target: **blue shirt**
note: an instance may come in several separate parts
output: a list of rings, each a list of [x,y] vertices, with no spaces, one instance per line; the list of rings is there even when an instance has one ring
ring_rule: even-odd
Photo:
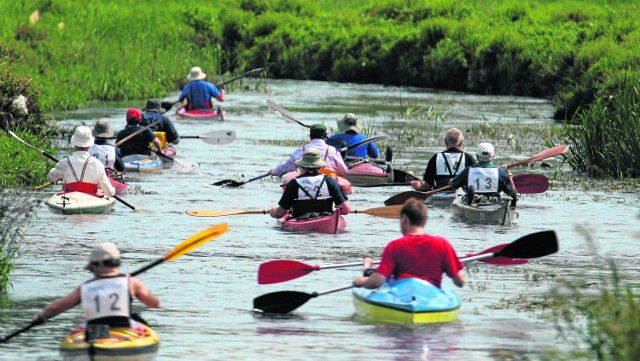
[[[194,109],[211,108],[211,98],[218,98],[221,94],[221,93],[216,86],[209,82],[203,81],[195,81],[188,84],[184,87],[180,95],[179,102],[186,98],[188,101],[190,109]]]
[[[368,139],[365,135],[351,132],[341,133],[332,135],[327,141],[327,144],[331,145],[339,149],[340,148],[344,147],[343,141],[348,146]],[[365,158],[369,157],[372,158],[379,158],[379,152],[376,146],[373,142],[351,149],[347,150],[347,156]]]

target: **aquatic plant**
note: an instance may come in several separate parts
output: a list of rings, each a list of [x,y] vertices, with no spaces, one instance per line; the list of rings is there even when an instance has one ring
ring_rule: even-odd
[[[0,293],[6,293],[10,285],[10,273],[14,267],[14,260],[17,258],[22,235],[19,228],[26,226],[30,217],[33,215],[33,211],[38,202],[32,200],[26,195],[8,191],[0,185]]]
[[[0,150],[3,155],[2,164],[2,169],[0,169],[0,187],[10,188],[28,185],[32,186],[42,184],[48,181],[47,176],[49,169],[53,167],[53,163],[37,152],[21,143],[11,136],[4,132],[0,132]],[[20,138],[33,145],[54,155],[56,151],[49,147],[48,136],[42,136],[15,129],[13,130]]]

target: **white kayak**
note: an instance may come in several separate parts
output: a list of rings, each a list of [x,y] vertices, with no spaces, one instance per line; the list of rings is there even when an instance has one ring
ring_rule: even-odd
[[[111,211],[115,202],[115,198],[106,196],[102,197],[97,197],[93,195],[81,192],[71,191],[73,192],[61,192],[53,195],[46,201],[46,205],[50,207],[54,210],[62,212],[64,214],[96,214],[107,213]]]

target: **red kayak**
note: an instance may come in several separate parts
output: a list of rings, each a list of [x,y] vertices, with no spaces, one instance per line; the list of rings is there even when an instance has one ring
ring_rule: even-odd
[[[185,107],[181,107],[176,110],[176,114],[181,117],[190,119],[195,120],[219,120],[223,121],[227,113],[219,107],[215,109],[213,108],[206,108],[187,111]]]
[[[116,191],[116,195],[121,196],[125,194],[127,189],[127,185],[128,184],[124,183],[124,178],[123,174],[115,172],[116,171],[107,170],[107,175],[108,173],[110,183],[114,187]]]
[[[340,186],[344,194],[347,195],[352,193],[352,189],[351,182],[348,180],[344,178],[337,176],[333,178],[335,178]],[[288,184],[288,182],[297,177],[301,174],[300,173],[299,170],[295,172],[291,172],[285,175],[284,181],[283,184],[284,185]],[[285,188],[283,185],[283,192]]]
[[[349,165],[349,173],[347,178],[354,186],[373,185],[385,184],[392,182],[392,175],[388,174],[382,167],[365,160],[361,161],[353,164],[354,165]]]
[[[291,217],[288,213],[283,217],[278,219],[277,222],[278,226],[287,229],[296,231],[313,232],[332,234],[335,234],[339,232],[343,232],[346,226],[346,222],[341,215],[339,210],[335,210],[332,215],[323,216],[319,216],[312,218],[298,219],[300,218]]]

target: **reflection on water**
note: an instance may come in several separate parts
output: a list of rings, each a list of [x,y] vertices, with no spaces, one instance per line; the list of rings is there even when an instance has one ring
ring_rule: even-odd
[[[234,129],[238,139],[226,146],[212,146],[195,139],[182,139],[177,153],[201,165],[195,173],[183,175],[169,169],[158,175],[130,175],[130,182],[138,191],[123,197],[128,203],[152,213],[137,213],[118,203],[110,215],[61,216],[41,205],[29,228],[23,230],[28,242],[23,245],[13,276],[13,290],[0,298],[0,334],[5,335],[29,323],[33,315],[50,300],[64,295],[90,276],[82,267],[91,248],[96,242],[115,241],[123,251],[123,272],[132,272],[160,258],[185,239],[211,225],[226,222],[230,231],[182,258],[154,267],[139,276],[161,299],[162,307],[149,311],[136,302],[133,307],[154,325],[162,340],[158,360],[409,360],[494,360],[501,352],[530,358],[546,347],[565,347],[556,339],[551,321],[520,309],[518,305],[546,294],[556,275],[575,277],[595,265],[583,236],[576,229],[582,227],[592,230],[603,254],[619,260],[627,277],[637,277],[640,269],[637,236],[638,195],[573,189],[523,196],[518,205],[520,216],[514,226],[474,226],[452,221],[448,209],[430,208],[427,231],[449,238],[459,254],[475,253],[538,231],[554,229],[560,241],[559,253],[519,266],[494,266],[481,263],[467,264],[467,286],[457,291],[463,302],[458,323],[438,325],[374,325],[355,320],[350,290],[311,299],[288,317],[256,316],[251,310],[254,297],[276,291],[314,292],[348,285],[361,270],[354,268],[322,270],[283,284],[257,285],[258,264],[273,259],[294,259],[314,264],[351,263],[368,256],[378,257],[388,241],[399,237],[398,221],[362,214],[347,215],[347,233],[336,235],[305,235],[277,230],[273,218],[258,213],[215,218],[190,217],[183,212],[188,209],[236,210],[270,208],[281,196],[280,179],[269,177],[235,188],[209,186],[222,179],[245,180],[265,172],[288,157],[293,147],[272,145],[283,139],[301,141],[308,137],[308,129],[280,120],[266,111],[266,98],[293,109],[296,116],[307,123],[322,121],[332,124],[346,112],[364,108],[401,109],[402,99],[418,103],[449,105],[461,118],[486,119],[551,122],[552,109],[548,102],[535,99],[468,96],[444,92],[433,93],[382,86],[285,81],[269,82],[269,94],[230,92],[224,105],[229,113],[224,123],[175,120],[182,135],[197,135],[213,130]],[[0,360],[56,360],[59,340],[81,319],[77,307],[1,345]],[[385,200],[406,187],[356,188],[350,198],[354,210],[381,206]],[[104,107],[66,114],[64,122],[93,124],[95,113],[108,120],[116,130],[124,126],[125,108]]]

